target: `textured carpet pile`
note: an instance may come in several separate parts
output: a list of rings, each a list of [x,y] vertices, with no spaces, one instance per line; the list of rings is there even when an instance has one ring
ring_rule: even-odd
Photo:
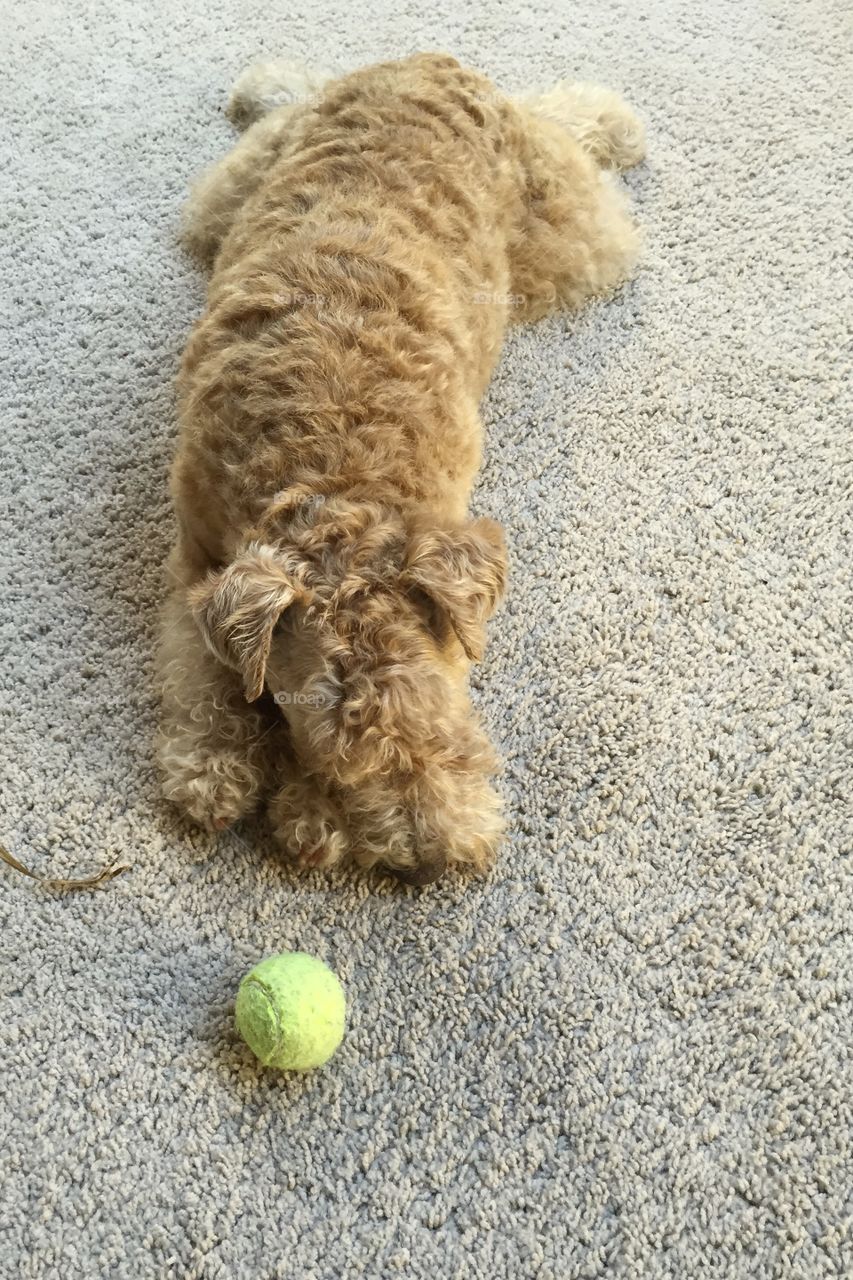
[[[852,1275],[851,1224],[853,650],[851,401],[842,374],[851,317],[843,255],[851,186],[849,18],[834,0],[652,0],[647,4],[394,4],[323,3],[309,15],[259,2],[35,2],[3,10],[0,392],[2,842],[45,875],[80,875],[123,857],[133,869],[99,890],[62,897],[1,869],[0,1275],[6,1279],[338,1280],[343,1277],[811,1280]],[[189,179],[231,143],[222,109],[230,83],[251,59],[276,52],[346,68],[423,48],[447,48],[514,91],[569,75],[620,88],[648,121],[650,160],[628,179],[648,239],[641,274],[617,299],[512,335],[485,406],[489,453],[475,503],[507,525],[514,583],[477,680],[477,699],[503,754],[511,839],[489,880],[413,893],[346,875],[297,877],[279,864],[261,826],[213,838],[191,830],[160,802],[152,755],[151,651],[171,525],[165,482],[174,437],[173,374],[205,286],[176,243],[177,214]],[[260,1071],[232,1029],[238,978],[263,954],[292,947],[317,953],[340,973],[350,1000],[348,1036],[327,1070],[299,1079]]]

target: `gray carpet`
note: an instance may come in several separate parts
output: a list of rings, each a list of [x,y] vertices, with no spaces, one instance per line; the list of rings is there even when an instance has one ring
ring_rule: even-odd
[[[0,877],[3,964],[0,1275],[7,1277],[337,1280],[342,1277],[770,1279],[851,1275],[851,797],[853,448],[840,359],[852,315],[845,301],[843,219],[851,188],[849,21],[834,0],[485,5],[324,3],[311,17],[252,1],[34,4],[4,9],[2,306],[2,839],[38,871],[74,875],[126,856],[133,871],[92,893],[56,897],[8,869]],[[624,90],[649,123],[650,161],[629,179],[648,238],[642,274],[616,301],[512,335],[486,406],[490,446],[477,504],[507,524],[515,581],[478,680],[478,699],[504,754],[512,840],[488,882],[413,893],[343,875],[299,878],[280,867],[259,829],[213,839],[187,828],[161,803],[152,758],[151,648],[171,520],[164,489],[174,434],[173,379],[180,349],[203,297],[203,281],[175,244],[177,213],[189,178],[231,142],[222,108],[231,79],[255,56],[280,52],[346,67],[427,47],[446,47],[514,89],[572,74]],[[350,999],[348,1036],[329,1068],[304,1079],[262,1073],[234,1036],[233,997],[240,975],[261,955],[289,947],[317,952],[340,972]]]

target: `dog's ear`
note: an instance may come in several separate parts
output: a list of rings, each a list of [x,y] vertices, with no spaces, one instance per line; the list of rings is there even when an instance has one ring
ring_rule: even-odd
[[[288,572],[277,556],[274,548],[260,544],[253,544],[223,571],[211,573],[205,581],[190,591],[190,606],[208,647],[222,662],[240,672],[244,679],[246,699],[251,702],[261,696],[275,626],[285,609],[295,602],[307,599],[305,591]]]
[[[482,517],[455,528],[422,528],[414,532],[409,545],[403,574],[404,582],[418,586],[447,617],[469,659],[477,662],[482,658],[485,642],[485,623],[494,611],[505,590],[507,574],[507,558],[503,530],[497,522]]]

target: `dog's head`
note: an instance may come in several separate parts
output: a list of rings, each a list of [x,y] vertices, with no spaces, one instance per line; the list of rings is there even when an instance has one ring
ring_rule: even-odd
[[[342,817],[346,845],[362,866],[381,862],[412,884],[437,879],[448,861],[484,866],[500,832],[498,802],[487,780],[495,764],[489,743],[477,724],[466,687],[470,664],[483,656],[486,623],[504,591],[507,557],[501,527],[486,518],[438,527],[420,516],[406,518],[392,508],[334,498],[299,503],[273,539],[250,543],[234,562],[193,591],[193,608],[204,637],[216,656],[242,674],[250,702],[268,689],[286,717],[298,762],[319,784]]]

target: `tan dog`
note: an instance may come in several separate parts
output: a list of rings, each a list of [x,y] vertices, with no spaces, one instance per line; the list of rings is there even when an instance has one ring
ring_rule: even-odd
[[[608,91],[565,84],[524,103],[511,100],[447,55],[420,55],[325,83],[282,63],[256,67],[237,85],[230,114],[252,124],[233,151],[199,183],[189,208],[188,237],[213,266],[207,307],[188,344],[180,377],[181,437],[172,480],[180,533],[170,564],[172,587],[161,647],[165,711],[160,751],[169,796],[197,821],[216,828],[240,818],[269,789],[275,832],[292,857],[326,866],[348,855],[365,867],[380,863],[411,883],[427,883],[449,864],[485,868],[501,835],[500,805],[489,781],[495,758],[472,710],[467,689],[468,666],[483,655],[485,625],[505,589],[506,555],[500,526],[466,514],[483,442],[478,407],[510,320],[534,320],[557,306],[576,306],[624,281],[636,258],[638,238],[621,191],[600,166],[625,167],[643,156],[642,130],[627,105]]]

